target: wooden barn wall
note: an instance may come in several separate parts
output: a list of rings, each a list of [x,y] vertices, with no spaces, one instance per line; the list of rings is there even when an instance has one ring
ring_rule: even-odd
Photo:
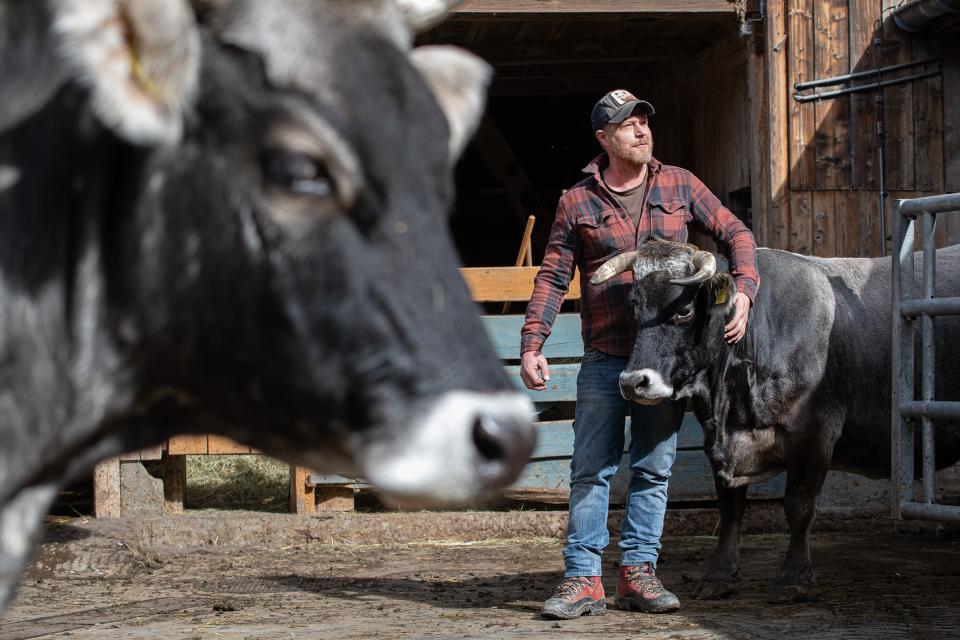
[[[913,35],[900,31],[887,16],[900,0],[773,0],[768,2],[764,38],[750,43],[747,77],[753,98],[752,129],[761,140],[752,172],[757,235],[760,244],[818,256],[876,256],[881,250],[876,131],[875,91],[800,104],[793,99],[794,83],[939,56],[944,60],[941,76],[884,89],[884,116],[886,124],[886,233],[890,233],[890,215],[896,199],[960,190],[960,47],[955,36],[938,36],[923,32]],[[960,243],[960,221],[947,217],[939,223],[938,240],[941,245]],[[907,70],[886,78],[918,72]]]
[[[691,91],[683,93],[689,114],[692,133],[692,153],[686,165],[729,207],[729,193],[751,186],[750,163],[755,137],[751,132],[746,66],[745,43],[738,34],[734,33],[710,47],[694,61]]]

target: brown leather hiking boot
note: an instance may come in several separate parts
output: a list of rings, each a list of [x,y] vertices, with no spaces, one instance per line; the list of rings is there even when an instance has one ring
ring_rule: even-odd
[[[679,598],[664,588],[661,582],[656,576],[654,567],[649,561],[637,566],[620,566],[616,598],[617,607],[624,610],[635,610],[651,613],[663,613],[675,611],[680,608]]]
[[[600,615],[604,613],[606,606],[604,590],[599,576],[566,577],[557,588],[552,596],[544,604],[541,610],[542,617],[553,619],[572,619],[587,614]]]

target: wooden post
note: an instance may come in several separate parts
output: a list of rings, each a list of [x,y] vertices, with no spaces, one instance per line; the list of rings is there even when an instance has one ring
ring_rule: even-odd
[[[314,487],[307,482],[309,473],[307,469],[294,465],[290,465],[290,511],[297,514],[308,514],[313,513],[316,509]]]
[[[166,455],[164,459],[163,477],[165,512],[170,513],[182,513],[184,508],[185,491],[187,470],[186,463],[186,455]]]
[[[524,265],[532,267],[532,250],[531,243],[532,233],[536,219],[535,215],[530,215],[527,220],[524,232],[522,237],[520,249],[515,263],[515,267],[520,267]],[[502,311],[503,314],[509,313],[511,302],[507,300],[504,304]]]
[[[96,518],[113,518],[120,517],[121,511],[120,457],[115,457],[103,461],[96,465],[94,473],[94,512]]]

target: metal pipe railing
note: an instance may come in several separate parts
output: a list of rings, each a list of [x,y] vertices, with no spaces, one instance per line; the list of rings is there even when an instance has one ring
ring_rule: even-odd
[[[960,419],[960,402],[935,401],[935,367],[936,363],[935,320],[936,315],[960,315],[960,298],[936,298],[936,214],[960,211],[960,193],[898,201],[894,223],[892,273],[892,399],[891,452],[892,515],[898,518],[915,518],[960,522],[960,506],[936,505],[937,484],[936,476],[935,419]],[[922,218],[923,258],[922,297],[914,298],[915,278],[914,247],[916,218]],[[916,428],[917,419],[921,426],[920,458],[922,466],[922,502],[915,502],[913,493]],[[914,331],[919,317],[921,328],[921,400],[915,400],[915,372]]]

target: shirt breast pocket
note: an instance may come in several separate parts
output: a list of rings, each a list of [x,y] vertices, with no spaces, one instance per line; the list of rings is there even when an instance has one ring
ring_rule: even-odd
[[[599,214],[585,218],[578,223],[578,232],[583,255],[589,260],[613,255],[621,252],[625,248],[623,234],[619,222],[619,215],[613,211],[606,211]]]
[[[677,242],[686,242],[688,238],[687,224],[693,219],[686,201],[678,199],[671,199],[655,200],[651,199],[648,203],[651,219],[651,235],[658,238]]]

